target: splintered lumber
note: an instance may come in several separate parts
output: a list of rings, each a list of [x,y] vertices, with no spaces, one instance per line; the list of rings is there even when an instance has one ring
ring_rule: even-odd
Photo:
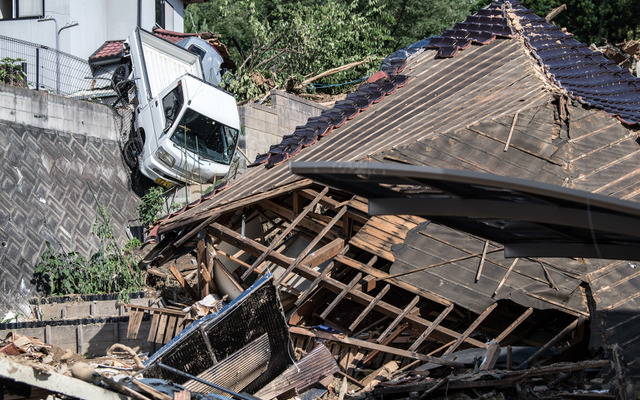
[[[139,329],[144,315],[144,311],[132,308],[130,311],[129,322],[128,324],[127,335],[126,334],[127,339],[137,339]]]
[[[327,265],[320,275],[314,279],[310,286],[302,293],[300,295],[298,299],[295,303],[295,307],[300,307],[304,302],[319,285],[322,280],[331,272],[335,265],[333,261]],[[340,254],[346,253],[349,248],[348,244],[341,249]]]
[[[568,325],[548,342],[544,345],[535,353],[528,358],[525,362],[521,364],[519,368],[523,368],[529,365],[540,356],[546,352],[549,348],[559,341],[563,337],[584,322],[584,317],[579,317],[573,321]]]
[[[347,211],[347,206],[340,209],[327,225],[316,236],[298,256],[290,266],[286,270],[277,280],[276,283],[278,284],[282,283],[293,270],[320,241],[342,217]]]
[[[414,298],[405,308],[394,320],[378,338],[377,341],[378,343],[382,343],[390,333],[413,309],[420,300],[420,296],[415,296]]]
[[[154,399],[161,400],[172,400],[173,398],[167,394],[163,393],[149,385],[146,384],[134,378],[131,382],[136,386],[148,394],[150,394]]]
[[[257,257],[262,251],[267,250],[265,246],[247,237],[243,237],[238,233],[218,223],[214,223],[207,228],[214,236]],[[433,336],[434,340],[444,343],[460,337],[460,333],[438,325],[435,330]],[[387,316],[394,318],[403,310],[383,301],[379,301],[375,306],[374,309]],[[299,264],[294,267],[297,274],[302,277],[311,281],[315,280],[320,274],[317,270]],[[280,266],[288,267],[294,260],[274,250],[266,259]],[[366,306],[370,304],[375,298],[358,290],[353,290],[349,292],[350,299]],[[344,288],[347,285],[328,276],[322,280],[322,285],[326,288],[336,293],[340,293]],[[423,330],[431,326],[431,322],[417,315],[409,314],[406,319]],[[472,338],[466,338],[465,343],[475,347],[486,347],[485,343]],[[450,305],[450,302],[445,302],[446,306]]]
[[[200,300],[200,299],[191,286],[186,282],[184,278],[181,274],[176,268],[172,261],[169,267],[170,271],[175,278],[185,291],[192,299],[196,301]]]
[[[341,252],[345,245],[344,239],[340,238],[336,238],[331,242],[327,244],[321,248],[313,252],[304,258],[301,262],[301,264],[314,268],[323,263],[329,260]]]
[[[259,266],[281,242],[298,224],[315,206],[326,194],[330,188],[325,187],[319,195],[310,203],[304,208],[302,213],[300,213],[278,237],[272,241],[268,248],[264,251],[245,273],[241,276],[244,281],[253,270]]]
[[[398,356],[410,358],[445,366],[461,368],[465,367],[465,364],[453,361],[430,356],[379,344],[335,334],[325,332],[316,330],[310,330],[305,328],[294,326],[289,327],[290,333],[323,339],[341,343],[351,345],[370,350],[374,350]]]
[[[385,345],[389,345],[395,339],[409,326],[405,323],[400,326],[388,335],[385,337],[383,341],[378,341],[378,343]],[[379,351],[375,350],[368,354],[366,358],[362,363],[366,365],[370,363],[379,353]]]
[[[502,287],[506,280],[509,275],[516,264],[518,262],[519,258],[515,258],[514,260],[501,280],[491,297],[495,297],[500,289]]]
[[[446,350],[444,354],[450,354],[458,348],[463,342],[480,324],[491,312],[491,311],[497,307],[498,303],[496,302],[483,311],[478,317],[463,333],[456,341],[453,345]]]
[[[390,284],[387,284],[378,294],[367,306],[351,325],[349,326],[349,330],[353,332],[354,330],[359,324],[369,313],[376,305],[389,290],[390,288]]]
[[[365,386],[363,390],[368,391],[384,380],[389,380],[392,376],[393,373],[399,369],[398,361],[391,361],[374,371],[364,378],[361,382]]]
[[[409,351],[416,351],[417,349],[423,342],[433,331],[446,317],[454,307],[454,304],[450,304],[445,310],[443,310],[440,314],[433,322],[416,340],[409,349]]]
[[[384,280],[396,286],[406,290],[414,294],[419,295],[429,300],[433,301],[442,305],[447,306],[451,304],[451,302],[433,294],[433,293],[419,288],[400,279],[393,278],[388,274],[373,267],[343,255],[338,254],[334,259],[335,260],[359,271],[373,276],[378,280]]]
[[[487,251],[489,244],[489,240],[486,240],[484,245],[482,254],[481,258],[477,272],[475,279],[475,282],[478,282],[481,276],[483,268],[487,253]]]
[[[342,291],[339,295],[334,298],[334,299],[329,305],[322,313],[320,316],[321,319],[326,319],[329,314],[345,296],[350,290],[354,288],[357,283],[359,282],[362,277],[362,273],[358,273]]]
[[[498,336],[495,340],[498,343],[502,342],[510,333],[514,330],[533,312],[533,308],[531,307],[530,307],[517,319]]]
[[[485,358],[479,368],[481,370],[486,370],[493,369],[499,357],[500,353],[500,347],[497,341],[492,341],[489,345],[487,349],[487,353]]]

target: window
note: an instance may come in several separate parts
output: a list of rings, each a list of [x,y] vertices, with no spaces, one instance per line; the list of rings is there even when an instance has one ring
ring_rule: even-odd
[[[164,29],[170,30],[174,30],[173,17],[174,19],[174,10],[169,1],[165,0],[155,0],[156,25]]]
[[[30,18],[39,18],[44,16],[44,0],[0,0],[0,18],[5,20],[9,19]]]

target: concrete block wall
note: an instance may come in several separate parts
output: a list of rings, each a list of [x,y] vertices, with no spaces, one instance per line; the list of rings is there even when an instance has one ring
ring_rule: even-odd
[[[108,207],[118,242],[123,244],[127,241],[126,228],[136,224],[136,209],[139,199],[131,190],[130,174],[121,156],[119,137],[130,125],[131,115],[121,114],[106,106],[60,97],[44,92],[33,91],[0,84],[0,205],[0,318],[5,314],[1,311],[19,311],[27,315],[29,311],[26,299],[37,295],[30,282],[36,265],[48,242],[55,248],[67,251],[72,249],[87,257],[98,250],[99,243],[91,228],[98,213],[94,193],[100,205]]]
[[[318,116],[326,107],[286,92],[275,90],[271,90],[271,105],[265,105],[250,103],[239,108],[241,125],[244,129],[244,142],[239,143],[245,152],[250,162],[254,161],[257,155],[267,152],[271,145],[279,143],[284,135],[292,134],[296,126],[304,125],[309,117]]]

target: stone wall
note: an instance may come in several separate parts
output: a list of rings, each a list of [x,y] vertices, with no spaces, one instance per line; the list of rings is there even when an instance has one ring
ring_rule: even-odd
[[[91,229],[97,214],[97,203],[109,208],[118,242],[124,244],[127,239],[126,228],[136,224],[136,206],[140,200],[132,191],[129,171],[122,159],[118,137],[130,124],[130,115],[121,114],[106,106],[54,96],[47,93],[0,85],[0,205],[0,310],[29,312],[24,300],[36,294],[30,282],[35,267],[48,242],[56,249],[75,250],[88,257],[98,249],[98,241]]]
[[[267,152],[271,145],[279,143],[284,135],[292,134],[296,126],[304,125],[309,117],[319,115],[326,107],[283,91],[271,90],[271,105],[265,105],[250,103],[239,108],[241,125],[244,129],[244,143],[240,144],[250,161],[254,161],[257,155]]]

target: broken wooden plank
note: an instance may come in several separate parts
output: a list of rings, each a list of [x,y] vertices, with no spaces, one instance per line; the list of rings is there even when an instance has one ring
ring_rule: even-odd
[[[519,370],[529,365],[535,360],[543,354],[552,346],[560,340],[560,339],[580,325],[585,321],[585,317],[579,317],[573,321],[557,334],[524,362],[519,366]]]
[[[169,266],[170,271],[172,274],[183,288],[189,297],[196,301],[200,300],[200,299],[193,289],[185,280],[181,274],[176,268],[172,261]]]
[[[366,307],[354,321],[349,327],[349,331],[353,332],[354,330],[359,324],[368,314],[376,305],[382,298],[390,289],[390,284],[387,284]]]
[[[484,253],[485,255],[505,250],[502,246],[500,248],[494,249],[490,251],[470,254],[466,256],[459,257],[454,259],[448,260],[433,264],[413,269],[409,271],[405,271],[393,274],[390,274],[386,277],[377,280],[389,280],[387,279],[403,276],[428,269],[437,267],[461,261],[480,256]]]
[[[279,234],[277,238],[275,238],[269,246],[256,260],[246,272],[242,275],[242,279],[245,280],[253,270],[259,266],[281,242],[316,205],[328,192],[329,188],[325,187],[312,202],[307,205],[299,215],[290,223],[286,229]]]
[[[224,241],[257,256],[267,248],[265,246],[247,237],[243,237],[238,233],[218,223],[213,223],[208,229],[215,236],[219,237]],[[434,333],[434,339],[444,343],[451,339],[460,337],[459,333],[450,329],[438,326]],[[402,310],[386,302],[380,301],[375,305],[374,309],[387,316],[396,317]],[[277,252],[272,252],[266,259],[278,265],[288,267],[294,260]],[[320,274],[319,272],[303,265],[297,265],[295,268],[300,276],[312,281],[317,278]],[[338,293],[343,290],[346,285],[343,283],[330,277],[326,277],[323,281],[323,285],[330,290]],[[349,294],[352,299],[366,306],[372,302],[374,297],[360,291],[352,291]],[[407,319],[416,325],[425,329],[432,323],[416,315],[408,315]],[[472,338],[466,338],[465,342],[474,347],[487,347],[484,343]],[[450,302],[445,302],[446,306],[450,305]],[[374,268],[370,269],[380,272]]]
[[[333,259],[348,266],[375,277],[379,280],[385,280],[392,284],[408,291],[414,294],[419,295],[427,299],[446,306],[450,305],[451,302],[433,294],[429,291],[423,290],[415,286],[401,280],[390,277],[387,273],[343,255],[338,255]]]
[[[408,323],[404,323],[388,335],[382,341],[377,342],[384,345],[389,345],[396,338],[408,327]],[[363,362],[365,365],[370,363],[380,352],[375,350],[369,353]]]
[[[340,293],[334,299],[325,310],[321,313],[320,318],[325,319],[329,314],[345,296],[360,280],[362,277],[362,273],[358,273]]]
[[[420,296],[415,296],[412,300],[403,310],[401,314],[399,314],[378,338],[377,341],[378,343],[382,343],[390,333],[394,329],[395,329],[398,324],[410,313],[420,300]]]
[[[128,324],[127,335],[126,334],[127,339],[137,339],[139,329],[144,315],[144,311],[137,309],[132,308],[130,311],[129,322]]]
[[[443,310],[440,314],[424,332],[416,339],[414,343],[410,346],[409,351],[416,351],[417,349],[423,342],[433,331],[446,317],[449,313],[454,307],[454,304],[450,304],[445,310]]]
[[[533,308],[531,307],[530,307],[517,319],[498,336],[495,340],[498,343],[500,343],[514,330],[533,312]]]
[[[300,263],[310,267],[314,268],[323,263],[329,260],[341,252],[345,245],[344,239],[340,238],[336,238],[331,242],[327,244],[321,248],[313,252],[303,259]]]
[[[493,293],[491,297],[495,297],[500,289],[502,287],[506,280],[509,275],[516,264],[518,262],[519,258],[515,258],[511,264],[507,271],[501,280],[499,284]]]
[[[322,280],[331,272],[335,265],[335,262],[331,262],[322,272],[318,277],[314,279],[309,287],[300,295],[298,299],[294,304],[295,307],[299,307],[313,292],[319,285]],[[349,247],[348,245],[343,248],[341,252],[346,252]]]
[[[365,341],[344,336],[315,330],[310,330],[305,328],[294,326],[290,326],[289,330],[291,333],[333,341],[352,345],[371,350],[377,350],[386,353],[433,363],[444,366],[461,368],[465,366],[463,363],[443,359],[396,348]]]
[[[479,370],[488,370],[493,369],[500,355],[500,347],[498,341],[492,341],[487,348],[487,353],[484,359],[479,368]]]
[[[456,341],[456,342],[445,351],[444,355],[450,354],[458,348],[463,342],[480,324],[498,305],[497,301],[482,312],[476,319],[463,333]]]
[[[487,253],[487,251],[489,244],[489,240],[486,240],[484,245],[480,262],[478,268],[477,273],[475,278],[475,282],[478,282],[481,276],[483,268]]]
[[[347,210],[346,205],[343,208],[339,210],[335,216],[332,219],[318,234],[306,247],[297,257],[294,261],[286,270],[276,281],[277,285],[284,281],[291,272],[306,256],[324,237],[327,233],[342,217]]]

